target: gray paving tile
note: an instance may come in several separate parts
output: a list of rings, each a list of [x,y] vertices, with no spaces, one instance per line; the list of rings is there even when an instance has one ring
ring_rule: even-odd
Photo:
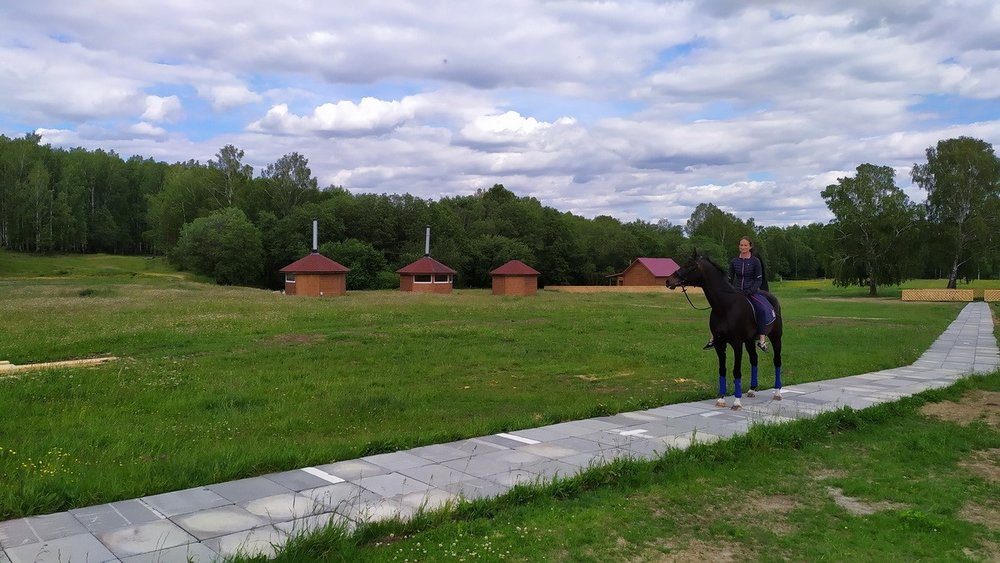
[[[577,421],[565,422],[545,427],[548,430],[559,433],[565,436],[579,436],[592,433],[600,430],[616,428],[618,425],[594,421],[583,420]]]
[[[496,452],[473,457],[467,460],[455,460],[442,463],[446,466],[477,477],[483,477],[518,468],[530,464],[542,461],[546,458],[517,450],[502,452]]]
[[[325,513],[309,516],[275,524],[275,527],[285,533],[290,537],[295,537],[316,532],[330,526],[337,527],[341,527],[345,532],[349,533],[355,529],[355,523],[345,516],[332,512],[325,512]]]
[[[94,563],[119,561],[112,553],[91,534],[83,533],[6,549],[6,552],[12,563],[57,563],[80,562]]]
[[[518,436],[543,442],[550,441],[566,437],[566,434],[549,429],[549,427],[539,427],[541,428],[528,429],[524,429],[511,433]]]
[[[353,507],[377,500],[382,497],[378,494],[363,488],[354,483],[344,482],[314,489],[301,491],[301,494],[310,498],[316,502],[321,503],[330,510],[343,514],[349,513]]]
[[[137,500],[131,500],[93,506],[68,511],[93,534],[98,535],[103,533],[136,525],[160,520],[164,517],[145,504]]]
[[[360,459],[349,460],[318,466],[316,468],[330,474],[348,481],[353,481],[370,476],[379,475],[391,472],[389,469]]]
[[[141,500],[165,516],[168,517],[231,504],[231,501],[204,487],[195,488],[144,497]]]
[[[466,457],[470,457],[500,451],[510,450],[505,446],[476,439],[468,439],[448,443],[444,445],[450,448],[456,449],[465,453]]]
[[[496,435],[489,435],[477,438],[477,439],[509,449],[517,448],[526,444],[526,442],[520,441],[505,437]]]
[[[636,423],[635,419],[629,417],[619,413],[618,415],[599,417],[594,418],[589,420],[599,421],[610,425],[609,428],[614,428],[632,425]]]
[[[429,460],[410,453],[406,451],[395,452],[363,457],[362,460],[387,469],[391,471],[396,471],[413,467],[417,467],[431,463]]]
[[[444,465],[436,464],[402,470],[399,473],[429,486],[438,487],[467,480],[474,478],[473,476],[456,469]]]
[[[403,503],[400,498],[393,498],[391,499],[382,499],[364,506],[358,507],[347,516],[361,524],[366,523],[390,520],[399,520],[404,521],[408,520],[418,512],[417,508]]]
[[[532,473],[541,478],[547,482],[557,479],[567,478],[572,476],[579,472],[579,467],[557,460],[546,460],[541,462],[522,467],[521,470]]]
[[[296,470],[274,473],[262,476],[293,492],[324,486],[332,483],[318,476],[311,474],[302,469],[296,469]]]
[[[192,543],[186,545],[165,549],[143,554],[122,558],[121,563],[213,563],[221,559],[220,555],[201,543]]]
[[[239,505],[250,513],[265,519],[269,523],[277,523],[326,512],[328,509],[324,503],[319,502],[308,496],[297,493],[285,493],[277,495],[255,499]]]
[[[273,526],[267,526],[238,532],[210,539],[204,542],[206,546],[217,552],[224,557],[229,558],[241,555],[251,557],[262,556],[266,558],[272,558],[279,547],[283,545],[288,539],[287,534]]]
[[[442,444],[419,447],[408,451],[412,454],[436,463],[467,457],[469,454],[461,449]]]
[[[398,497],[401,504],[411,507],[418,510],[429,511],[438,510],[442,508],[448,507],[453,509],[461,500],[460,496],[445,490],[437,488],[432,488],[428,490],[406,494]]]
[[[0,550],[0,563],[11,563],[5,552],[2,550]]]
[[[242,503],[254,499],[276,495],[290,492],[290,490],[265,477],[253,477],[211,485],[206,488],[233,503]]]
[[[18,519],[0,523],[0,546],[6,549],[86,533],[87,529],[69,513],[57,513]]]
[[[391,473],[389,474],[373,476],[358,480],[356,484],[381,496],[386,498],[419,491],[424,491],[430,488],[429,485],[400,473]]]
[[[584,449],[574,448],[557,440],[552,442],[524,446],[520,451],[551,459],[556,459],[568,457],[580,454],[586,451],[593,451],[599,448],[600,444],[584,440],[579,440],[588,446]]]
[[[497,497],[507,493],[510,487],[480,478],[476,478],[469,480],[444,486],[443,489],[456,495],[463,499],[472,500]]]
[[[169,520],[159,520],[136,525],[98,535],[98,539],[118,558],[148,553],[163,549],[194,543],[197,539]]]
[[[189,533],[200,540],[211,538],[248,530],[268,524],[266,519],[253,514],[238,506],[230,505],[223,507],[208,509],[173,517],[174,522]]]

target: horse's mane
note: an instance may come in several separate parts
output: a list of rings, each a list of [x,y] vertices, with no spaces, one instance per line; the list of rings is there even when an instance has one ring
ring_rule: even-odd
[[[705,259],[709,263],[714,266],[717,271],[724,276],[727,276],[727,271],[708,256],[706,255],[701,255],[700,257]]]

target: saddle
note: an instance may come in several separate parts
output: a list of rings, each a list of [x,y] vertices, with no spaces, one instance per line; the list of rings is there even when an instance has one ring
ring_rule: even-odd
[[[765,322],[762,324],[765,326],[772,324],[776,319],[776,313],[773,306],[764,296],[759,293],[753,295],[745,298],[750,304],[755,323],[759,314],[763,314]]]

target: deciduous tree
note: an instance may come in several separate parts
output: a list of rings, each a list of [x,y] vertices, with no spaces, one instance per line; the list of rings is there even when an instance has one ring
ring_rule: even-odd
[[[877,285],[899,284],[904,278],[905,246],[903,236],[916,225],[915,209],[905,194],[894,182],[894,172],[891,167],[863,164],[857,167],[856,176],[839,178],[837,184],[830,185],[821,193],[828,207],[835,216],[832,226],[836,235],[835,283],[839,285],[868,285],[870,296],[877,296]]]
[[[991,144],[967,136],[940,141],[926,150],[927,164],[914,164],[912,171],[913,181],[928,192],[927,205],[929,220],[940,226],[939,234],[950,239],[951,270],[948,276],[947,288],[955,288],[961,268],[976,255],[995,252],[998,243],[996,235],[1000,214],[1000,163]]]

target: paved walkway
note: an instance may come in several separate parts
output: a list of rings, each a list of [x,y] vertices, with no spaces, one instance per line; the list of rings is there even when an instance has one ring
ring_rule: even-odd
[[[985,302],[970,303],[931,347],[911,366],[783,388],[783,401],[772,401],[768,390],[755,399],[745,398],[742,412],[715,408],[713,399],[487,436],[257,477],[0,523],[0,563],[95,562],[107,561],[138,562],[213,561],[238,552],[273,554],[273,545],[283,543],[289,535],[317,528],[333,520],[351,526],[356,522],[414,513],[420,506],[435,507],[463,496],[471,498],[502,494],[516,483],[569,475],[591,465],[623,456],[652,458],[671,447],[684,448],[694,441],[708,442],[745,432],[753,423],[786,421],[848,406],[858,409],[947,385],[968,374],[993,372],[1000,364],[990,308]]]

